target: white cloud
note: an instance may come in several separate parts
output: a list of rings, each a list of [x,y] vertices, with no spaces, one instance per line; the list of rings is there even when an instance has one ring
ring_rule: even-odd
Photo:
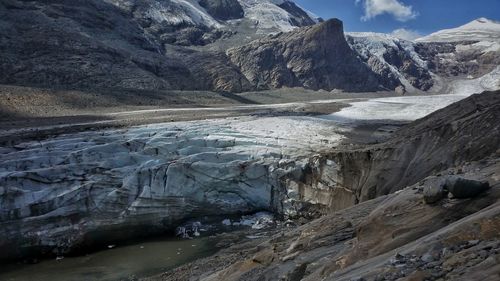
[[[418,16],[418,12],[415,11],[411,5],[406,5],[398,0],[355,0],[355,3],[358,4],[362,3],[364,10],[364,15],[361,19],[365,21],[369,20],[383,14],[389,14],[394,16],[396,20],[404,22],[415,18]]]
[[[392,32],[391,33],[392,36],[402,39],[409,40],[411,41],[421,37],[423,35],[418,32],[413,30],[409,30],[404,28],[399,28],[401,29],[397,29]]]

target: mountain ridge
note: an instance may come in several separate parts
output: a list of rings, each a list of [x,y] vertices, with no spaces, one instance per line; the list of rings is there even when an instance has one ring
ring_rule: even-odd
[[[331,29],[329,35],[336,40],[320,40],[308,36],[311,25],[323,25],[292,1],[252,0],[172,0],[166,1],[144,0],[36,1],[7,0],[0,3],[0,36],[0,83],[10,85],[81,89],[100,88],[147,90],[203,90],[235,93],[284,87],[300,87],[317,90],[365,91],[390,91],[418,93],[447,91],[445,85],[450,81],[479,78],[493,71],[500,61],[500,45],[495,42],[413,42],[371,33],[348,33],[344,36],[337,36],[341,31]],[[282,57],[280,52],[293,50],[286,60],[279,59],[282,63],[274,78],[255,80],[255,74],[268,72],[270,66],[254,61]],[[342,41],[346,41],[358,59],[331,59],[337,52],[354,56]],[[317,68],[329,72],[321,82],[306,82],[315,76]],[[323,44],[315,47],[320,53],[309,52],[296,43],[302,40],[304,45]],[[213,18],[208,11],[218,17],[229,18],[224,21]],[[252,60],[249,54],[264,56]],[[263,42],[267,42],[268,49],[259,46]],[[295,48],[288,48],[286,44],[296,44]],[[299,64],[303,64],[299,72]]]

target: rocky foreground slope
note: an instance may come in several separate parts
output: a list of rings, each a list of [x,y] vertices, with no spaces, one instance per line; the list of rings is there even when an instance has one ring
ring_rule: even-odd
[[[337,211],[292,230],[285,230],[273,237],[234,246],[220,252],[215,256],[186,265],[150,280],[497,280],[500,276],[500,191],[500,154],[499,139],[500,97],[498,91],[473,96],[415,122],[400,131],[386,143],[368,148],[356,157],[357,152],[337,153],[334,159],[351,159],[349,166],[345,166],[349,176],[338,189],[347,189],[351,186],[367,186],[356,205]],[[454,177],[486,183],[487,189],[467,194],[472,189],[481,185],[469,185],[460,191],[448,185],[451,194],[447,196],[445,191],[431,203],[428,199],[431,190],[442,187]],[[489,134],[477,134],[476,130],[486,130]],[[355,160],[366,163],[363,167],[356,165]],[[347,191],[355,195],[360,194],[358,190]]]

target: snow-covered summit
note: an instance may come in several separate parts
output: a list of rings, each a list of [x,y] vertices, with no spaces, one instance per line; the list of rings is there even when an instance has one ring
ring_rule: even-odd
[[[499,22],[485,18],[479,18],[475,20],[459,27],[450,29],[446,29],[436,32],[424,37],[418,39],[415,41],[422,42],[447,42],[470,41],[493,41],[500,42],[500,22]]]

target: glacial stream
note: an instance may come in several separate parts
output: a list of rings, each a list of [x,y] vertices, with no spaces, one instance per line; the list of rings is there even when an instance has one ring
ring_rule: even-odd
[[[211,255],[217,251],[215,240],[206,237],[192,240],[168,239],[152,241],[109,249],[79,257],[67,257],[60,259],[44,260],[37,264],[28,264],[4,265],[0,267],[0,281],[24,281],[28,280],[47,281],[107,280],[130,280],[155,275],[193,260]]]

